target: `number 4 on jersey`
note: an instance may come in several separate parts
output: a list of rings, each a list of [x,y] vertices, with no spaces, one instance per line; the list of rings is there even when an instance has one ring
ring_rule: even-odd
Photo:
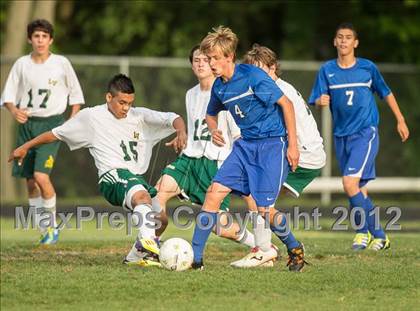
[[[245,116],[241,110],[240,109],[238,105],[237,104],[233,107],[235,107],[235,112],[237,116],[238,114],[240,118],[244,118]]]

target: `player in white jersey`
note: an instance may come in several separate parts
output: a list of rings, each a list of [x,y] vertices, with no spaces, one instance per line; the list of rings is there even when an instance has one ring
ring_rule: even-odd
[[[321,168],[325,165],[326,159],[326,155],[323,144],[323,140],[318,130],[316,122],[309,108],[299,92],[290,84],[278,77],[277,56],[272,50],[266,47],[254,44],[251,50],[246,53],[244,57],[244,63],[253,64],[263,69],[276,83],[282,91],[292,102],[295,113],[298,148],[300,155],[297,169],[294,172],[290,171],[286,180],[280,192],[290,194],[295,197],[299,196],[307,185],[313,180],[321,174]],[[251,253],[240,260],[232,263],[233,266],[242,267],[249,267],[259,265],[259,261],[254,259],[262,246],[263,244],[267,249],[271,242],[271,230],[265,227],[264,221],[258,216],[254,225],[257,244],[257,246]],[[256,211],[256,205],[251,209]],[[289,255],[289,261],[294,258]]]
[[[31,54],[19,58],[12,67],[4,88],[1,99],[1,105],[5,106],[19,123],[17,142],[18,146],[47,131],[65,122],[63,114],[67,107],[67,102],[72,107],[70,117],[74,116],[80,109],[80,105],[84,103],[83,93],[75,73],[69,61],[63,56],[52,54],[49,49],[53,41],[53,27],[47,20],[35,20],[28,25],[27,32],[28,40],[31,44],[33,50]],[[60,142],[53,142],[30,151],[22,166],[13,165],[13,176],[22,178],[26,178],[30,207],[35,208],[35,223],[41,230],[40,244],[53,244],[57,242],[59,232],[56,228],[55,210],[56,206],[56,196],[54,187],[49,177],[56,160]],[[40,225],[40,214],[43,210],[50,213],[48,229]]]
[[[177,130],[177,136],[167,146],[172,145],[176,151],[181,150],[185,147],[186,143],[185,125],[181,117],[173,113],[163,113],[144,108],[131,108],[134,101],[134,86],[129,78],[121,74],[116,76],[110,81],[106,98],[106,104],[84,109],[73,118],[56,128],[33,139],[16,149],[8,160],[17,159],[20,165],[29,149],[39,145],[59,140],[63,141],[73,150],[81,148],[88,148],[98,170],[100,191],[110,204],[127,208],[133,212],[132,218],[133,224],[140,228],[137,238],[124,262],[145,265],[157,264],[147,255],[153,255],[156,259],[159,250],[155,240],[155,227],[157,223],[154,218],[159,216],[161,209],[156,199],[152,199],[157,193],[156,189],[149,185],[142,176],[148,168],[153,146],[161,140]]]
[[[211,137],[205,121],[207,107],[210,97],[211,88],[215,79],[209,65],[207,56],[201,53],[198,45],[191,49],[189,57],[193,72],[200,83],[186,92],[186,105],[188,124],[188,144],[180,156],[163,170],[162,176],[157,183],[158,197],[161,207],[165,210],[167,201],[176,196],[185,200],[189,200],[194,204],[202,205],[208,188],[213,178],[221,164],[231,152],[233,141],[240,136],[240,131],[229,112],[221,112],[218,117],[218,129],[222,131],[226,144],[220,148],[211,142]],[[241,231],[238,224],[234,223],[228,228],[221,228],[219,235],[252,247],[254,246],[254,237],[247,229]],[[226,197],[222,204],[221,210],[227,213],[231,197]],[[226,214],[221,214],[221,224],[227,224]],[[157,233],[162,234],[167,224],[167,219]]]

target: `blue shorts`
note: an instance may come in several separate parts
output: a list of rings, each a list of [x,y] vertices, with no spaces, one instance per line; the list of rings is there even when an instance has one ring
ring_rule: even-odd
[[[239,139],[234,143],[232,151],[219,170],[213,180],[231,189],[233,193],[248,196],[250,193],[259,207],[268,207],[274,204],[278,196],[280,187],[286,179],[288,174],[289,168],[286,155],[287,144],[284,137],[272,137],[263,139],[247,140]]]
[[[375,167],[375,160],[379,147],[379,140],[378,129],[373,126],[362,129],[362,130],[358,133],[342,137],[334,137],[336,156],[343,176],[358,177],[360,178],[359,186],[361,187],[367,184],[368,181],[376,178]]]

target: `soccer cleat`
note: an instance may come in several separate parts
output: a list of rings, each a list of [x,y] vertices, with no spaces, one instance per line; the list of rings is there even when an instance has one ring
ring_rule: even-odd
[[[157,242],[153,239],[141,239],[136,241],[134,245],[130,251],[123,261],[123,264],[132,265],[137,265],[142,267],[146,267],[155,266],[161,267],[159,260],[159,248]]]
[[[288,256],[289,254],[287,265],[289,267],[289,271],[295,272],[299,272],[303,269],[305,264],[309,264],[304,260],[304,246],[301,242],[300,245],[297,247],[290,250],[288,250]]]
[[[204,270],[204,265],[202,260],[198,262],[193,262],[191,266],[192,269],[202,271]]]
[[[159,254],[159,247],[155,240],[153,239],[149,239],[143,238],[141,239],[136,241],[135,247],[139,252],[143,252],[148,253],[153,256],[154,255],[158,256]]]
[[[368,247],[371,250],[377,251],[381,250],[385,250],[389,248],[390,248],[390,241],[386,235],[386,238],[384,239],[376,238],[372,240]]]
[[[237,261],[233,262],[230,264],[232,267],[243,268],[248,268],[261,266],[266,263],[270,261],[272,261],[272,262],[277,259],[277,250],[273,247],[271,247],[269,251],[264,252],[258,247],[254,247],[248,255]],[[273,266],[270,264],[266,264],[268,265],[263,265],[266,266]]]
[[[161,267],[161,263],[159,262],[157,258],[151,257],[145,257],[138,260],[131,261],[127,259],[127,257],[123,260],[123,264],[130,265],[137,265],[143,267],[149,267],[153,266],[157,267]]]
[[[59,230],[55,228],[49,227],[44,235],[41,235],[39,242],[40,245],[52,245],[57,243],[59,236]]]
[[[267,268],[274,267],[274,261],[276,260],[271,260],[269,261],[268,261],[258,266],[258,267],[262,267]]]
[[[352,248],[352,249],[356,251],[363,250],[367,248],[371,240],[371,235],[368,231],[368,233],[357,233],[353,241]]]

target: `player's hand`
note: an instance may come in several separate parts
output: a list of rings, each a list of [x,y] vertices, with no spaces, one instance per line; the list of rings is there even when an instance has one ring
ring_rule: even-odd
[[[12,114],[13,116],[17,121],[18,122],[22,124],[26,123],[28,119],[28,111],[23,109],[22,109],[17,108],[13,110]]]
[[[212,140],[212,142],[217,146],[221,147],[225,145],[225,142],[222,131],[218,129],[216,129],[211,132]]]
[[[179,131],[178,133],[177,131],[177,136],[171,141],[164,145],[169,147],[172,146],[177,154],[179,152],[186,148],[187,142],[187,135],[185,131]]]
[[[403,120],[401,121],[399,121],[397,125],[397,130],[402,140],[402,142],[405,142],[409,137],[409,130],[407,126],[405,121]]]
[[[292,171],[294,172],[296,169],[298,165],[299,157],[299,152],[296,146],[295,147],[291,146],[289,146],[287,150],[287,158]]]
[[[26,155],[28,151],[27,149],[22,146],[14,150],[10,155],[8,161],[9,163],[13,161],[13,160],[17,160],[18,161],[18,165],[21,166]]]
[[[316,105],[323,106],[328,106],[330,103],[330,96],[325,94],[322,94],[319,99],[318,99],[316,103],[318,104]]]

